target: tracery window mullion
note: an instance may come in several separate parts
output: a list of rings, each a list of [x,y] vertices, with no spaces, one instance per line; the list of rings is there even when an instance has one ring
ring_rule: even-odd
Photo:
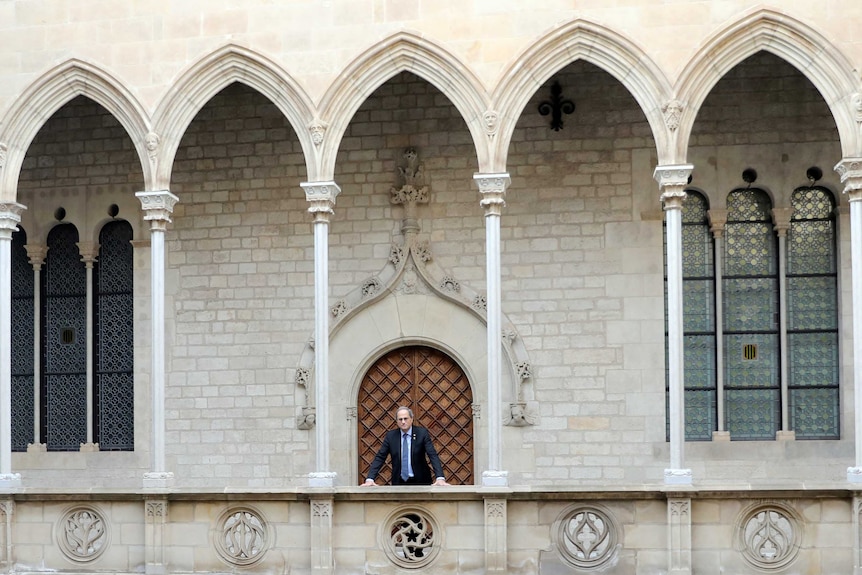
[[[33,442],[34,402],[34,276],[25,247],[27,240],[23,228],[12,234],[11,257],[12,282],[11,287],[11,405],[12,451],[26,451],[28,443]]]
[[[780,426],[781,408],[780,385],[779,302],[777,264],[777,244],[770,215],[771,203],[764,191],[756,189],[740,189],[730,193],[727,200],[728,216],[725,231],[723,277],[723,294],[724,382],[726,427],[733,439],[765,440],[774,439]]]
[[[798,439],[834,439],[839,438],[838,335],[836,231],[834,213],[834,199],[828,191],[819,187],[804,187],[794,191],[791,200],[793,211],[788,235],[787,262],[788,309],[787,314],[790,424]]]
[[[101,450],[133,450],[134,446],[133,313],[133,265],[132,228],[127,222],[118,220],[104,225],[99,237],[100,255],[94,266],[95,305],[94,322],[94,342],[95,388],[94,392],[95,436]]]

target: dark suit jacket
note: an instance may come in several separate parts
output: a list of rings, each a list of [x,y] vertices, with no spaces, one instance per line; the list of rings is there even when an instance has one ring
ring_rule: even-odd
[[[413,425],[412,429],[411,446],[411,460],[415,483],[431,485],[437,477],[444,477],[441,462],[432,442],[430,434],[426,428]],[[392,480],[392,485],[401,485],[405,483],[401,478],[401,429],[396,429],[388,431],[370,467],[367,478],[375,480],[387,457],[391,458],[393,471]],[[434,475],[432,476],[426,457],[433,467]]]

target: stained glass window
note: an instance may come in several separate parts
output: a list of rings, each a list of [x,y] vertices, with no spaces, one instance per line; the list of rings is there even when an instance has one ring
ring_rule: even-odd
[[[27,242],[26,233],[21,229],[12,234],[11,257],[12,283],[11,288],[11,326],[12,331],[11,352],[11,397],[12,451],[25,451],[28,444],[34,441],[34,280],[34,273],[25,248]]]
[[[726,427],[733,439],[765,440],[774,438],[780,427],[780,408],[779,288],[777,270],[777,241],[771,218],[771,202],[766,193],[758,189],[739,189],[728,194],[723,261],[723,306],[724,376]]]
[[[77,451],[86,440],[86,373],[87,351],[86,274],[77,245],[79,232],[72,224],[61,224],[52,229],[47,240],[48,250],[43,278],[43,305],[42,338],[44,375],[42,385],[42,435],[49,451]]]
[[[715,284],[714,276],[713,245],[708,220],[708,205],[704,196],[697,192],[689,190],[683,204],[682,219],[683,317],[685,432],[685,440],[710,440],[716,427]]]
[[[96,351],[95,372],[95,434],[101,450],[130,450],[134,449],[133,322],[133,267],[132,228],[126,221],[113,221],[104,226],[99,236],[100,250],[99,257],[94,267],[95,303],[95,346]]]
[[[787,238],[786,284],[787,288],[787,329],[789,376],[789,411],[790,425],[798,439],[839,438],[838,352],[836,242],[833,196],[821,187],[804,187],[794,191],[791,198],[793,212]]]

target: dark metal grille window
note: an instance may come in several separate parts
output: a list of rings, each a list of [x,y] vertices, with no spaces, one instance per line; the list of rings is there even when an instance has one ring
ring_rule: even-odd
[[[685,440],[710,440],[716,426],[715,286],[712,236],[709,229],[707,200],[700,193],[689,190],[682,210],[682,248],[683,306],[685,435]],[[669,383],[669,373],[666,373],[666,387]]]
[[[43,338],[42,421],[42,436],[49,450],[60,451],[80,450],[80,444],[86,442],[86,363],[87,359],[86,344],[86,273],[77,247],[78,233],[72,224],[61,224],[52,229],[47,239],[48,251],[43,279]]]
[[[787,239],[786,283],[787,287],[787,329],[789,372],[789,415],[791,428],[799,439],[839,438],[838,333],[836,240],[833,196],[821,187],[795,189],[791,199],[793,213]]]
[[[34,294],[34,273],[24,246],[27,242],[26,233],[20,229],[12,234],[11,253],[11,273],[12,277],[11,292],[11,402],[12,451],[25,451],[28,444],[34,440]]]
[[[132,228],[127,222],[117,221],[106,224],[100,234],[100,255],[94,268],[95,302],[95,384],[96,412],[95,435],[101,450],[133,450],[134,443],[133,329],[133,265]]]
[[[774,439],[780,425],[780,382],[779,301],[777,269],[777,244],[770,215],[771,203],[765,192],[757,189],[740,189],[730,193],[727,200],[728,216],[725,232],[723,278],[724,307],[723,311],[725,368],[724,381],[726,404],[726,424],[732,438],[753,440]],[[757,352],[754,359],[745,351],[756,345]]]

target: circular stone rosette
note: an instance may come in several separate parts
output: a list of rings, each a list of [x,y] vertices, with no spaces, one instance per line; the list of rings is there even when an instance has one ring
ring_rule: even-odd
[[[214,535],[215,548],[219,556],[228,564],[239,567],[246,567],[254,565],[263,559],[269,547],[269,527],[262,514],[257,510],[251,507],[233,507],[224,511],[217,520]]]
[[[92,506],[75,506],[66,511],[56,526],[56,537],[59,548],[64,555],[71,560],[80,563],[95,561],[107,548],[110,542],[110,535],[108,525],[102,512]]]
[[[761,502],[750,506],[741,512],[736,525],[735,544],[745,560],[755,567],[765,570],[778,570],[787,566],[796,559],[802,542],[802,523],[797,513],[787,505],[774,502]]]
[[[434,561],[442,547],[442,531],[438,528],[439,524],[429,511],[421,507],[400,508],[389,516],[383,524],[380,534],[381,546],[391,561],[397,566],[408,569],[417,569],[426,567]]]
[[[594,569],[602,566],[612,559],[617,548],[618,529],[609,511],[599,506],[576,506],[565,509],[555,522],[552,531],[552,537],[561,556],[568,564],[581,569]]]

